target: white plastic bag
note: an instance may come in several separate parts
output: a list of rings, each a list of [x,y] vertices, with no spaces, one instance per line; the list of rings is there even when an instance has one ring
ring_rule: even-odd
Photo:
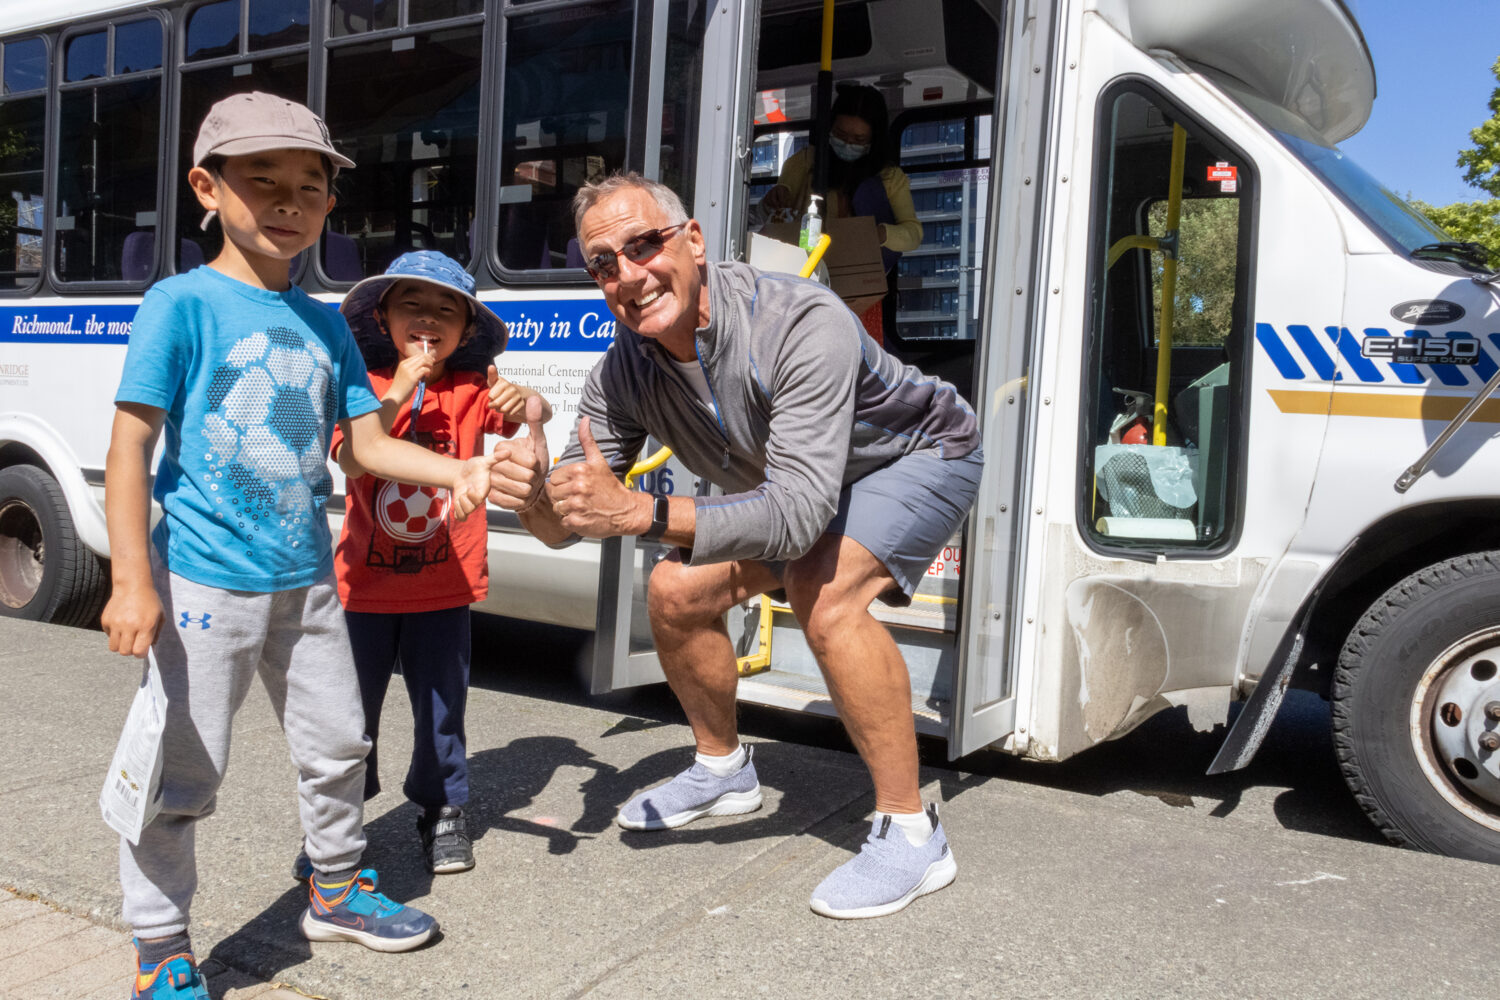
[[[148,653],[148,664],[141,685],[134,698],[99,797],[99,803],[104,821],[134,845],[138,843],[140,833],[161,810],[161,778],[163,758],[163,736],[166,718],[167,702],[154,653]]]

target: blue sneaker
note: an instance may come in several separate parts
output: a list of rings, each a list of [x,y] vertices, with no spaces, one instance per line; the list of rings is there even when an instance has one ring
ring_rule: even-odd
[[[191,954],[183,953],[170,957],[157,965],[149,972],[140,971],[139,957],[137,957],[137,973],[133,983],[132,1000],[210,1000],[210,995]],[[139,956],[139,944],[137,940],[136,947]]]
[[[739,770],[724,778],[718,777],[697,762],[665,784],[638,794],[621,809],[616,819],[617,825],[628,830],[659,830],[679,827],[701,817],[738,815],[753,812],[762,806],[762,794],[751,758],[754,748],[746,746],[746,764]]]
[[[314,879],[310,885],[310,903],[301,920],[301,930],[309,941],[352,941],[381,952],[401,952],[416,948],[428,941],[438,931],[437,922],[429,915],[412,907],[397,903],[377,892],[377,873],[371,869],[366,869],[337,887],[320,887]]]
[[[835,870],[817,887],[810,900],[811,910],[825,916],[844,919],[880,917],[898,912],[919,896],[939,890],[952,882],[956,874],[956,865],[934,806],[930,805],[927,811],[935,829],[927,844],[919,847],[912,845],[900,828],[895,828],[889,815],[877,815],[868,838],[858,855]]]

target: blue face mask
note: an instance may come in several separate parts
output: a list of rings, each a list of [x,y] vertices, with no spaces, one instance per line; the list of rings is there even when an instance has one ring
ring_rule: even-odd
[[[847,142],[835,136],[830,135],[828,141],[830,148],[839,159],[846,162],[854,162],[865,156],[870,150],[870,144],[855,145]]]

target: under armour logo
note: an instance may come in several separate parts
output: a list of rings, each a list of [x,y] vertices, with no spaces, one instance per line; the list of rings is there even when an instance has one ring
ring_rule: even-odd
[[[198,624],[201,630],[206,630],[210,628],[209,622],[212,616],[212,613],[205,613],[200,617],[192,617],[188,611],[182,611],[179,627],[186,629],[190,624]]]

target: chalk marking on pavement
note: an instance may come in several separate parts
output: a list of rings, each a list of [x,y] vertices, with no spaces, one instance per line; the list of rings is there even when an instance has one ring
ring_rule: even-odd
[[[1315,872],[1313,878],[1302,880],[1298,880],[1274,883],[1278,886],[1305,885],[1324,880],[1347,880],[1345,877],[1325,872]]]

